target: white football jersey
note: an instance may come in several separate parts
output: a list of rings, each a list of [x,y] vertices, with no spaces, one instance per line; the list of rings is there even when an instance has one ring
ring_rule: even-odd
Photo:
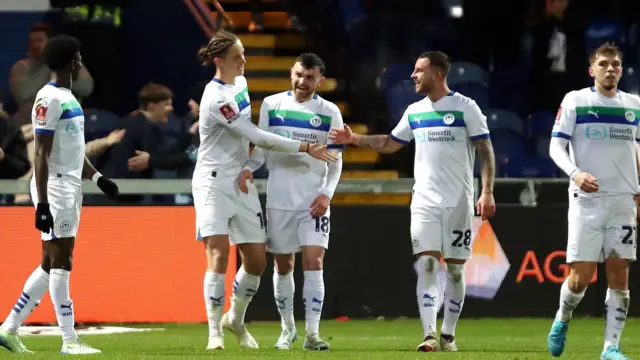
[[[54,135],[51,154],[48,163],[50,176],[61,175],[81,185],[85,155],[84,114],[81,106],[70,90],[59,86],[53,82],[49,82],[37,93],[35,102],[32,109],[32,124],[36,134],[50,134]],[[35,180],[35,171],[33,177]]]
[[[263,101],[260,114],[259,126],[262,130],[295,140],[309,143],[329,144],[328,148],[343,149],[342,145],[333,144],[328,138],[329,131],[333,128],[343,129],[343,120],[339,108],[333,103],[325,100],[316,94],[311,100],[300,103],[296,100],[291,91],[287,91],[266,97]],[[282,210],[308,210],[313,200],[321,193],[327,179],[328,166],[326,162],[316,159],[305,153],[287,153],[263,149],[266,156],[266,162],[269,172],[267,190],[267,202],[266,207]]]
[[[599,191],[589,195],[595,196],[611,193],[623,193],[636,194],[639,190],[635,143],[640,140],[637,131],[640,114],[640,97],[619,91],[614,98],[607,97],[598,92],[593,88],[585,88],[580,90],[569,92],[564,98],[558,111],[552,132],[552,136],[570,140],[569,153],[573,162],[581,171],[589,173],[596,177],[599,187]],[[582,192],[575,183],[570,181],[569,191]]]
[[[205,87],[200,106],[199,121],[199,127],[200,143],[197,161],[193,176],[194,180],[210,177],[213,171],[226,176],[234,176],[240,173],[242,166],[247,160],[249,156],[249,140],[232,130],[241,122],[251,122],[251,110],[246,77],[238,76],[235,80],[235,84],[227,84],[215,78]]]
[[[464,200],[473,202],[473,170],[475,158],[475,148],[472,141],[489,137],[489,131],[485,117],[474,100],[453,91],[446,96],[434,103],[427,97],[410,105],[397,125],[391,133],[391,138],[402,143],[407,143],[414,139],[416,143],[414,167],[414,192],[421,195],[426,203],[420,205],[439,207],[456,207]]]

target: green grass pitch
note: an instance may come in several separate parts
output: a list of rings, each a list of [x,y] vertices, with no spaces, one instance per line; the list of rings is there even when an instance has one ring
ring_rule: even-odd
[[[321,334],[332,344],[332,350],[325,352],[302,351],[302,338],[294,343],[294,350],[282,351],[273,348],[280,331],[279,324],[255,322],[246,325],[262,348],[255,350],[239,349],[235,337],[229,333],[225,334],[225,350],[211,352],[206,350],[207,334],[207,325],[135,325],[141,327],[162,327],[164,331],[110,335],[83,336],[83,340],[103,351],[99,359],[345,359],[385,360],[406,359],[442,359],[489,360],[508,359],[512,360],[551,359],[546,347],[546,338],[552,319],[467,319],[463,317],[458,324],[457,335],[458,353],[419,353],[414,350],[423,337],[419,320],[377,320],[341,322],[325,321],[321,323]],[[604,318],[580,319],[576,318],[572,321],[569,332],[567,349],[560,359],[598,359],[603,346]],[[23,336],[23,343],[37,354],[26,356],[15,356],[0,347],[0,359],[46,359],[69,358],[59,356],[61,340],[58,336]],[[620,346],[629,358],[640,358],[640,320],[628,319]],[[304,334],[304,323],[297,322],[298,330]]]

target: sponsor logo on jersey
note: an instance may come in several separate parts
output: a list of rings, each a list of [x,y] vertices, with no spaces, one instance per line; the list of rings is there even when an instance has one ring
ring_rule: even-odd
[[[607,135],[607,131],[606,127],[602,126],[588,126],[586,130],[586,134],[587,138],[594,140],[600,140],[605,139]]]
[[[288,130],[280,129],[275,129],[274,132],[274,134],[287,138],[290,138],[291,136],[290,132]]]
[[[417,143],[432,142],[449,142],[456,141],[456,136],[452,132],[452,131],[448,129],[444,130],[429,130],[417,129],[414,133],[415,140]]]

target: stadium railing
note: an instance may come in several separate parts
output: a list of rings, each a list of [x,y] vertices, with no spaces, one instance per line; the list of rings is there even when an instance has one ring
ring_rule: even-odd
[[[568,182],[568,178],[496,178],[495,183],[494,195],[497,203],[514,204],[521,206],[537,206],[539,195],[544,192],[553,194],[552,198],[556,201],[566,202],[566,194]],[[414,178],[402,178],[398,179],[349,179],[341,180],[336,191],[339,194],[411,194],[414,182]],[[121,194],[191,194],[191,179],[147,179],[143,180],[123,179],[116,179]],[[17,194],[30,192],[30,180],[0,180],[0,194]],[[86,179],[83,183],[83,194],[102,194],[97,185]],[[267,182],[263,179],[256,179],[254,183],[261,194],[265,194]],[[480,194],[481,180],[475,177],[474,184],[476,202]]]

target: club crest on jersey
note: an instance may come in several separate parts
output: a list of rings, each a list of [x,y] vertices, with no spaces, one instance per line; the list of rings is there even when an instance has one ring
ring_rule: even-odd
[[[634,122],[635,120],[635,113],[632,111],[630,110],[625,112],[625,116],[626,120],[630,122]]]
[[[43,126],[46,125],[46,115],[48,107],[48,102],[46,98],[41,98],[36,100],[34,107],[35,108],[34,113],[35,120],[37,125]]]
[[[451,113],[447,113],[443,118],[443,120],[444,124],[449,125],[453,124],[455,120],[455,116]]]
[[[225,104],[219,107],[219,110],[224,117],[227,121],[228,124],[230,124],[234,121],[239,117],[239,114],[235,112],[235,111],[231,105],[231,103],[225,103]]]
[[[310,124],[314,127],[319,127],[322,123],[321,117],[315,116],[310,119]]]

